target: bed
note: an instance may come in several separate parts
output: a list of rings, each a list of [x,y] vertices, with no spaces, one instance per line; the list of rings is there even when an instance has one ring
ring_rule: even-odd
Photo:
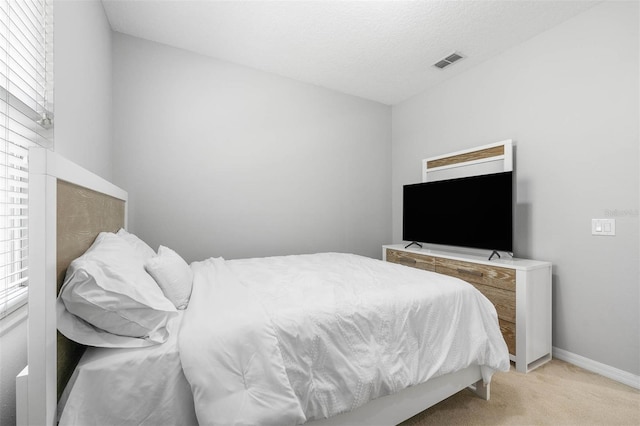
[[[28,384],[28,423],[54,424],[58,418],[62,424],[240,424],[397,424],[468,386],[488,400],[491,374],[509,369],[508,351],[499,331],[494,307],[468,284],[455,279],[342,252],[238,260],[206,259],[188,265],[193,275],[193,287],[187,307],[166,320],[167,339],[159,344],[134,348],[89,348],[70,351],[78,355],[54,375],[56,353],[70,344],[66,340],[33,355],[30,345]],[[124,209],[94,209],[90,215],[116,210],[119,220],[92,217],[89,221],[65,220],[62,215],[78,216],[86,202],[66,199],[64,205],[75,206],[70,213],[59,212],[54,223],[81,224],[85,222],[109,224],[89,230],[67,230],[67,236],[54,232],[57,245],[47,244],[58,261],[57,283],[73,259],[81,255],[101,233],[114,235],[119,228],[126,227],[126,194],[118,191]],[[96,192],[86,172],[67,173],[78,167],[46,151],[44,164],[65,163],[65,182]],[[59,239],[79,240],[68,235],[82,235],[82,242],[71,255],[61,253]],[[46,312],[56,321],[56,290],[47,289]],[[104,182],[100,185],[112,200],[115,189]],[[44,173],[56,181],[59,168],[50,168]],[[133,406],[146,409],[117,418],[108,416],[130,412]],[[32,363],[44,365],[45,374],[31,369]],[[51,343],[51,329],[39,332]],[[57,197],[45,197],[49,203],[58,203]],[[80,190],[80,200],[85,200],[87,191]],[[435,350],[436,339],[445,345]]]

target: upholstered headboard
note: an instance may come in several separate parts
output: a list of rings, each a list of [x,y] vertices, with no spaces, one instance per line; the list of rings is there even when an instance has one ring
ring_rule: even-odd
[[[56,299],[68,267],[72,260],[84,253],[101,231],[115,232],[122,227],[126,227],[127,217],[127,193],[111,183],[53,152],[40,148],[31,148],[29,155],[29,310],[28,365],[25,394],[27,418],[17,419],[22,424],[55,425],[57,400],[79,360],[85,348],[67,339],[56,331]]]
[[[57,205],[56,270],[56,295],[58,294],[63,283],[67,268],[73,260],[83,254],[91,245],[99,233],[104,231],[116,232],[125,225],[125,201],[58,179],[57,184]],[[59,398],[81,356],[84,351],[85,347],[70,340],[58,332],[57,337],[57,400]]]

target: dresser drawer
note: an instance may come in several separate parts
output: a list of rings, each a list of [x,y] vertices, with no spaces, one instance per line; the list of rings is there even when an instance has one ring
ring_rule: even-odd
[[[386,249],[386,261],[430,271],[435,271],[435,258],[430,256],[407,252],[399,251],[391,249]]]
[[[435,267],[435,271],[444,274],[459,278],[474,284],[480,284],[493,287],[504,290],[515,292],[515,270],[499,267],[442,258],[436,258]]]
[[[499,324],[503,337],[508,348],[510,354],[516,356],[516,324],[512,322],[505,321],[499,318]]]
[[[478,290],[495,306],[497,313],[499,319],[515,323],[516,319],[516,297],[515,292],[481,284],[471,283]]]

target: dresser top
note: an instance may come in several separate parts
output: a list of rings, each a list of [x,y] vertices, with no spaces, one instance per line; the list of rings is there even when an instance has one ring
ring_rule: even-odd
[[[551,262],[516,258],[507,258],[502,254],[502,259],[495,256],[492,260],[488,261],[488,256],[483,256],[472,254],[443,251],[424,248],[414,247],[405,248],[404,244],[383,245],[383,250],[390,249],[412,253],[449,259],[470,262],[492,266],[498,266],[508,268],[524,270],[529,270],[552,266]]]

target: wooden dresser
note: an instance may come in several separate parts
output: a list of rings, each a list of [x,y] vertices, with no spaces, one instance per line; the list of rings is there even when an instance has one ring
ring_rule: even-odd
[[[462,279],[473,285],[495,305],[501,330],[510,352],[511,360],[515,362],[516,369],[521,372],[527,372],[550,360],[552,349],[551,284],[552,264],[547,262],[519,259],[494,259],[490,261],[483,257],[415,248],[406,248],[402,245],[383,245],[383,260],[425,270],[437,272]]]

